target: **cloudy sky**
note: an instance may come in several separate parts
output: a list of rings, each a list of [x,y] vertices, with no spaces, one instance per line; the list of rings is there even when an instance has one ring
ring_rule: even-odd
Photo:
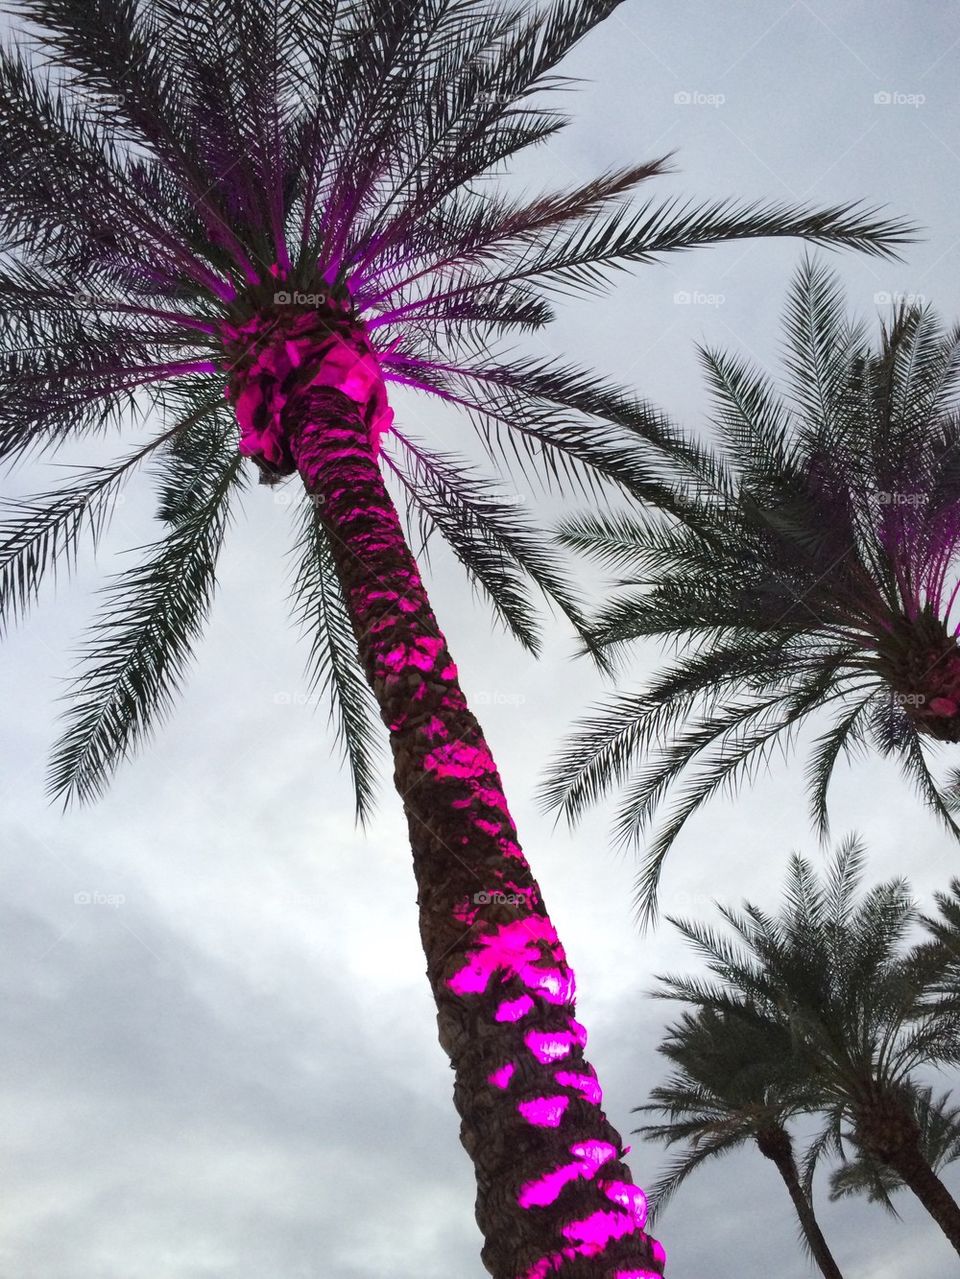
[[[220,601],[179,711],[98,806],[63,816],[46,804],[42,778],[59,696],[101,575],[126,563],[115,555],[151,537],[149,489],[133,484],[98,558],[83,557],[77,577],[46,592],[32,620],[6,642],[0,682],[3,806],[0,821],[0,1053],[1,1279],[482,1279],[470,1164],[459,1144],[450,1070],[439,1046],[417,933],[415,894],[399,803],[388,793],[368,833],[354,830],[349,788],[332,755],[323,717],[304,697],[303,656],[285,605],[290,516],[280,492],[252,488],[222,564]],[[659,194],[726,195],[825,204],[857,198],[886,204],[928,228],[902,265],[834,255],[858,313],[873,314],[892,293],[924,294],[951,320],[960,313],[960,3],[880,0],[690,0],[684,5],[629,0],[571,56],[565,69],[584,80],[570,105],[577,122],[514,178],[532,189],[676,149],[679,174],[660,181]],[[526,848],[579,976],[581,1010],[613,1123],[625,1133],[662,1070],[655,1053],[666,1010],[645,997],[655,973],[691,963],[666,926],[642,938],[631,923],[632,860],[609,851],[603,811],[571,834],[540,814],[532,797],[542,765],[570,721],[601,689],[560,626],[552,627],[539,665],[495,632],[452,566],[438,555],[431,572],[435,606],[499,759]],[[693,345],[705,339],[777,366],[781,301],[801,247],[786,242],[704,250],[622,277],[607,301],[569,302],[538,350],[589,361],[695,424],[706,407]],[[759,1155],[750,1151],[696,1175],[659,1222],[673,1278],[797,1279],[808,1273],[785,1192]],[[706,916],[715,897],[775,905],[786,854],[795,847],[823,856],[808,833],[798,765],[786,763],[735,803],[715,802],[691,822],[671,857],[662,891],[664,909]],[[834,794],[835,831],[860,830],[872,849],[871,878],[907,872],[923,903],[957,871],[958,855],[892,769],[870,761],[842,774]],[[847,1279],[898,1279],[921,1262],[927,1279],[956,1274],[956,1259],[939,1233],[906,1197],[900,1223],[865,1205],[828,1205],[821,1191],[822,1224]],[[463,423],[404,399],[397,408],[405,423],[438,442],[464,432]],[[33,466],[6,481],[10,493],[50,488],[58,473]],[[636,1143],[631,1160],[639,1180],[651,1179],[663,1152]]]

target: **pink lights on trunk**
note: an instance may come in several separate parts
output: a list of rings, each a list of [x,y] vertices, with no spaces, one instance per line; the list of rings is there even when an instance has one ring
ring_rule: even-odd
[[[562,1094],[550,1097],[543,1097],[523,1102],[519,1102],[517,1106],[518,1111],[527,1122],[534,1126],[547,1127],[558,1127],[569,1104],[569,1097]]]
[[[284,474],[293,470],[284,412],[287,402],[312,387],[331,387],[341,391],[357,404],[369,429],[371,447],[377,453],[382,436],[389,430],[393,417],[378,359],[359,321],[337,313],[286,307],[281,303],[272,311],[256,314],[241,325],[222,324],[222,332],[230,358],[228,393],[233,404],[241,434],[239,448],[245,456],[259,457]]]
[[[494,1017],[497,1022],[516,1022],[532,1011],[535,1007],[534,1001],[526,994],[516,999],[502,1002],[498,1007]]]
[[[528,1208],[548,1206],[555,1201],[566,1184],[579,1178],[592,1179],[603,1163],[616,1158],[618,1153],[612,1144],[599,1141],[592,1141],[573,1145],[570,1152],[576,1157],[569,1163],[522,1187],[517,1199],[521,1207]]]
[[[611,1201],[617,1204],[631,1215],[637,1227],[642,1229],[646,1223],[648,1208],[647,1197],[639,1187],[631,1183],[616,1181],[603,1183],[603,1192]]]
[[[592,1075],[560,1070],[555,1073],[554,1078],[558,1084],[578,1091],[591,1104],[600,1105],[602,1101],[602,1089],[596,1077]]]
[[[562,1059],[569,1056],[576,1041],[574,1035],[569,1032],[545,1032],[529,1031],[524,1038],[525,1044],[539,1062],[544,1063]]]
[[[537,962],[545,949],[552,955],[560,948],[552,923],[542,916],[530,915],[497,927],[494,931],[479,936],[477,947],[467,952],[465,963],[447,982],[457,995],[472,993],[480,993],[486,990],[494,973],[500,970],[505,977],[518,976],[528,989],[536,990]]]
[[[514,1063],[507,1063],[495,1071],[489,1076],[487,1081],[490,1085],[504,1090],[508,1085],[516,1069]]]
[[[521,1268],[516,1256],[542,1258],[519,1279],[546,1279],[575,1261],[602,1256],[596,1271],[610,1278],[619,1265],[625,1276],[650,1261],[650,1243],[641,1228],[646,1197],[629,1183],[619,1136],[602,1115],[600,1085],[582,1053],[587,1033],[574,1018],[575,979],[516,837],[494,759],[456,681],[456,670],[436,623],[368,442],[337,397],[330,397],[330,423],[295,416],[295,456],[308,488],[322,498],[321,515],[345,550],[345,592],[367,672],[390,730],[399,772],[409,784],[405,796],[412,832],[427,832],[422,845],[414,838],[420,888],[421,923],[441,1019],[441,1037],[457,1069],[457,1102],[473,1141],[482,1146],[495,1126],[509,1131],[525,1170],[507,1191],[507,1209],[512,1215],[506,1253],[493,1261],[498,1276]],[[490,1244],[497,1230],[490,1231],[481,1177],[477,1215]],[[504,1156],[497,1139],[491,1153],[496,1162]],[[511,1147],[502,1174],[510,1179]],[[484,1166],[484,1154],[472,1150],[479,1168]],[[298,348],[284,356],[292,368]]]

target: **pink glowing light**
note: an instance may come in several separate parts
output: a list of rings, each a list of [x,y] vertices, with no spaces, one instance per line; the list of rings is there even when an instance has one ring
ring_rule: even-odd
[[[657,1240],[651,1238],[649,1241],[650,1243],[652,1256],[655,1262],[662,1267],[666,1264],[666,1252],[661,1243]]]
[[[516,1069],[515,1063],[507,1063],[500,1067],[489,1076],[487,1082],[491,1085],[503,1089],[507,1087]]]
[[[483,777],[496,769],[489,748],[472,746],[459,742],[452,742],[438,747],[427,756],[424,762],[426,768],[436,772],[441,776],[447,776],[464,779]]]
[[[542,1063],[546,1063],[568,1057],[576,1040],[571,1032],[551,1032],[529,1031],[524,1037],[525,1044],[537,1060]]]
[[[554,1078],[556,1082],[562,1086],[578,1090],[589,1103],[596,1105],[600,1105],[602,1101],[602,1090],[598,1080],[593,1075],[561,1070],[555,1073]]]
[[[518,1202],[523,1209],[547,1206],[555,1201],[566,1184],[575,1179],[592,1179],[603,1163],[616,1157],[617,1152],[613,1145],[600,1141],[592,1141],[573,1145],[570,1152],[576,1156],[573,1161],[560,1167],[540,1178],[523,1186],[518,1197]]]
[[[611,1240],[621,1238],[636,1231],[638,1227],[633,1218],[619,1212],[598,1210],[586,1218],[568,1224],[561,1230],[564,1237],[581,1245],[585,1255],[593,1255],[602,1251]]]
[[[534,963],[541,955],[544,942],[552,949],[557,945],[556,932],[548,919],[540,916],[530,916],[497,926],[496,930],[479,938],[479,947],[468,952],[464,966],[447,981],[456,994],[481,993],[486,990],[493,975],[497,970],[519,975],[529,989],[535,989],[535,983],[528,982],[527,975],[537,973]]]
[[[535,1005],[533,1000],[527,995],[523,995],[513,1000],[502,1001],[495,1012],[495,1020],[502,1023],[518,1021],[534,1009]]]
[[[569,1098],[563,1094],[550,1097],[543,1097],[528,1101],[518,1103],[517,1109],[524,1119],[532,1125],[540,1127],[558,1127],[569,1104]]]
[[[632,1216],[638,1228],[642,1229],[646,1223],[648,1208],[647,1198],[641,1188],[633,1184],[620,1181],[612,1181],[603,1183],[601,1188],[606,1196],[625,1210]]]

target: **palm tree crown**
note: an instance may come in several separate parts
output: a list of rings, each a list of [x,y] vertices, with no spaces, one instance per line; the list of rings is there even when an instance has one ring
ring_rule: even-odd
[[[563,478],[643,492],[652,478],[630,441],[658,435],[656,414],[570,365],[487,353],[498,334],[538,329],[550,319],[549,292],[594,289],[613,267],[714,240],[792,233],[885,254],[908,237],[907,226],[847,207],[812,212],[768,205],[650,203],[630,208],[623,198],[666,167],[663,159],[623,167],[570,189],[527,200],[499,196],[480,184],[517,153],[552,136],[566,121],[536,95],[561,85],[554,66],[619,0],[560,0],[544,9],[504,9],[485,0],[358,0],[189,0],[22,0],[32,53],[11,49],[0,56],[2,271],[0,456],[12,458],[156,413],[163,428],[113,464],[84,471],[70,487],[20,501],[0,529],[0,597],[8,618],[21,612],[53,562],[71,559],[84,528],[101,533],[121,482],[150,457],[159,461],[159,515],[166,529],[143,565],[114,581],[92,635],[50,779],[54,794],[89,798],[171,702],[210,604],[216,561],[250,455],[270,482],[293,470],[276,409],[296,387],[304,345],[319,337],[342,344],[341,386],[352,377],[360,394],[385,383],[414,388],[466,412],[492,457],[528,466],[547,482]],[[538,632],[527,589],[532,581],[579,625],[577,609],[560,569],[501,488],[457,455],[428,448],[395,422],[381,392],[369,425],[385,466],[425,533],[440,532],[507,627],[532,648]],[[299,507],[297,610],[313,635],[311,676],[331,695],[363,810],[371,795],[375,731],[324,529],[306,502]]]
[[[701,443],[688,436],[675,455],[674,500],[669,510],[572,518],[563,523],[560,540],[625,573],[618,590],[594,624],[594,639],[613,653],[646,636],[685,646],[686,651],[637,695],[616,695],[578,727],[553,769],[545,794],[572,817],[610,788],[624,785],[616,832],[634,840],[676,783],[676,799],[651,843],[640,894],[651,910],[663,859],[688,818],[716,791],[752,774],[816,712],[830,711],[833,720],[817,739],[806,771],[811,806],[821,833],[828,831],[827,788],[838,757],[867,743],[899,759],[932,807],[957,835],[948,796],[932,775],[921,743],[960,742],[960,649],[957,645],[960,530],[960,329],[944,330],[928,307],[901,307],[873,344],[864,325],[848,321],[839,282],[828,270],[807,259],[794,282],[786,314],[788,393],[739,359],[710,349],[700,352],[714,400],[714,439]]]
[[[650,1101],[636,1110],[658,1116],[661,1122],[645,1124],[639,1131],[644,1137],[672,1146],[682,1143],[682,1148],[651,1189],[653,1211],[658,1211],[697,1167],[744,1145],[752,1144],[774,1165],[785,1185],[800,1222],[802,1238],[826,1279],[843,1279],[816,1220],[809,1189],[803,1189],[788,1120],[816,1106],[816,1095],[796,1063],[790,1029],[770,1023],[762,1014],[752,1018],[749,1006],[741,1007],[736,1016],[707,1006],[681,1015],[679,1021],[669,1027],[659,1050],[675,1068],[668,1080],[650,1092]]]
[[[774,915],[749,902],[739,911],[722,906],[719,911],[734,938],[695,922],[672,920],[706,961],[711,978],[676,976],[662,978],[657,994],[755,1026],[759,1018],[770,1027],[769,1049],[762,1058],[776,1083],[782,1072],[782,1036],[789,1036],[792,1061],[808,1097],[804,1108],[824,1115],[824,1125],[805,1157],[808,1184],[818,1160],[829,1150],[843,1159],[847,1140],[874,1162],[889,1166],[917,1194],[960,1251],[960,1211],[926,1162],[916,1104],[916,1072],[927,1066],[960,1062],[960,1030],[955,1017],[946,1017],[931,996],[943,974],[944,959],[927,948],[908,946],[909,933],[918,917],[905,881],[897,879],[861,894],[865,849],[852,839],[841,844],[825,876],[818,876],[810,862],[795,853],[790,860],[782,908]]]
[[[683,1142],[685,1146],[650,1190],[652,1211],[659,1212],[689,1175],[701,1164],[748,1143],[767,1144],[780,1140],[790,1118],[804,1110],[803,1080],[793,1066],[789,1034],[784,1031],[779,1054],[775,1053],[769,1027],[761,1022],[751,1024],[747,1015],[732,1016],[708,1007],[693,1013],[685,1012],[669,1027],[659,1049],[675,1069],[667,1081],[651,1090],[649,1102],[636,1108],[636,1113],[659,1115],[663,1122],[646,1124],[637,1131],[648,1139],[672,1146]],[[776,1057],[779,1070],[772,1068]]]

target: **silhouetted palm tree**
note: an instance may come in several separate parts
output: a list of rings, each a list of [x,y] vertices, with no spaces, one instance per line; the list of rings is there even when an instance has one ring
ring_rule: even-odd
[[[643,1232],[642,1196],[631,1183],[620,1138],[606,1120],[574,1010],[574,979],[517,840],[493,759],[464,697],[383,478],[388,477],[424,530],[444,537],[500,618],[530,648],[538,638],[528,587],[535,583],[579,626],[577,607],[557,561],[502,487],[456,454],[427,447],[393,419],[386,386],[412,387],[466,413],[492,457],[552,480],[644,494],[658,487],[637,443],[659,438],[660,420],[642,404],[568,364],[490,353],[498,334],[538,329],[550,319],[549,292],[595,289],[613,268],[711,241],[781,234],[887,252],[907,238],[907,227],[849,207],[815,212],[766,205],[624,202],[664,161],[635,164],[533,200],[497,194],[487,180],[511,157],[557,132],[565,118],[536,95],[559,85],[557,62],[618,0],[560,0],[544,8],[508,8],[478,0],[22,0],[33,54],[10,50],[0,62],[3,349],[0,455],[8,457],[147,422],[120,461],[83,472],[70,486],[20,503],[2,529],[0,590],[8,617],[23,609],[53,563],[71,560],[84,529],[101,532],[121,482],[149,459],[156,463],[162,534],[140,565],[114,579],[88,642],[50,779],[55,795],[92,797],[170,707],[211,603],[218,554],[251,460],[270,483],[299,471],[311,500],[299,504],[297,610],[313,637],[311,674],[332,696],[363,811],[370,800],[377,711],[387,727],[413,845],[422,934],[443,1044],[453,1061],[464,1144],[476,1164],[484,1263],[495,1276],[659,1271],[663,1253]]]
[[[960,742],[960,649],[957,644],[960,530],[960,329],[943,330],[928,307],[901,307],[873,345],[863,325],[848,322],[838,279],[810,260],[796,277],[786,312],[787,394],[737,357],[706,349],[700,352],[713,398],[715,439],[699,444],[690,436],[677,452],[671,509],[622,514],[593,513],[564,522],[560,541],[623,573],[612,599],[595,621],[594,640],[620,657],[632,641],[653,638],[684,651],[636,693],[616,693],[576,728],[552,770],[544,794],[572,819],[608,790],[620,791],[616,833],[633,841],[672,795],[676,797],[647,848],[640,889],[642,908],[652,912],[662,862],[688,818],[713,794],[751,776],[821,712],[833,713],[812,749],[806,772],[812,811],[822,833],[827,833],[827,789],[837,758],[865,746],[895,757],[954,835],[951,800],[932,777],[922,745]]]
[[[745,1011],[734,1017],[707,1007],[694,1014],[686,1013],[669,1028],[659,1050],[677,1068],[666,1083],[651,1090],[649,1103],[637,1108],[639,1112],[663,1116],[663,1123],[645,1125],[638,1130],[644,1137],[671,1146],[682,1142],[685,1146],[650,1190],[652,1208],[658,1213],[687,1177],[704,1162],[751,1143],[775,1166],[786,1187],[799,1220],[804,1241],[825,1279],[843,1279],[817,1222],[809,1192],[804,1188],[794,1154],[793,1140],[787,1126],[790,1119],[816,1103],[795,1068],[789,1031],[761,1019],[752,1024]]]
[[[943,968],[905,943],[917,916],[904,880],[892,880],[858,897],[865,858],[864,849],[850,839],[841,846],[822,880],[808,861],[796,854],[791,858],[782,907],[775,916],[748,902],[740,912],[722,906],[719,913],[735,935],[734,939],[696,922],[673,921],[706,960],[712,978],[675,976],[662,979],[657,994],[733,1018],[766,1019],[776,1047],[787,1033],[794,1045],[794,1066],[827,1122],[807,1153],[808,1171],[827,1150],[844,1158],[844,1124],[849,1125],[857,1148],[894,1171],[917,1196],[960,1254],[960,1209],[925,1158],[913,1102],[915,1070],[926,1065],[960,1062],[960,1031],[956,1019],[945,1019],[929,1006],[930,987]]]
[[[951,1163],[960,1160],[960,1106],[951,1105],[951,1094],[945,1093],[934,1100],[932,1088],[923,1087],[912,1090],[910,1098],[914,1116],[920,1131],[920,1146],[925,1159],[935,1173],[939,1173]],[[890,1197],[904,1186],[904,1182],[893,1169],[860,1150],[830,1174],[830,1199],[834,1200],[865,1195],[870,1203],[879,1203],[894,1215],[898,1215]]]
[[[921,952],[927,954],[935,964],[939,961],[942,970],[934,988],[934,993],[942,1015],[955,1018],[960,1016],[960,878],[953,878],[948,891],[933,894],[939,914],[932,916],[922,916],[921,920],[931,939],[920,947]]]

